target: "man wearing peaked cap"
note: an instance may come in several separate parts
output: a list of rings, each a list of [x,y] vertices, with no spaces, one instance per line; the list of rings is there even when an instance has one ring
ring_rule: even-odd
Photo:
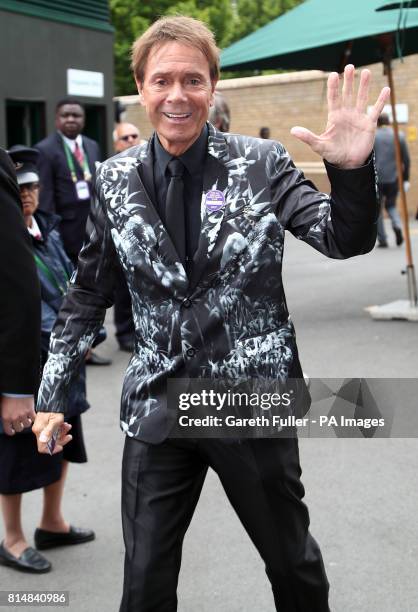
[[[85,125],[85,110],[83,105],[77,98],[67,97],[57,101],[55,118],[56,132],[34,145],[40,154],[37,162],[42,186],[39,206],[40,210],[60,215],[60,229],[65,251],[75,268],[76,267],[79,253],[84,241],[86,224],[90,208],[95,174],[95,165],[101,158],[99,147],[96,141],[89,138],[82,133]],[[101,366],[110,365],[110,360],[90,351],[85,363]]]
[[[36,164],[40,153],[36,149],[20,145],[14,145],[8,150],[8,154],[14,162],[18,185],[28,183],[39,182],[39,172]]]

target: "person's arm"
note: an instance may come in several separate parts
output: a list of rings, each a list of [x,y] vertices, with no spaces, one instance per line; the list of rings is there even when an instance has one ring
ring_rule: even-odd
[[[114,270],[116,255],[101,194],[100,176],[97,183],[97,194],[94,199],[87,227],[89,239],[80,253],[77,271],[71,282],[69,290],[64,300],[51,335],[48,360],[45,365],[41,384],[38,395],[36,420],[33,430],[38,438],[38,450],[46,453],[46,441],[63,421],[63,415],[66,411],[68,388],[83,362],[85,354],[92,344],[104,320],[106,309],[113,304],[114,284]]]
[[[6,153],[0,150],[0,393],[35,394],[39,378],[40,330],[41,308],[39,283],[33,257],[30,238],[23,219],[19,193],[12,164]]]
[[[331,184],[331,198],[316,191],[311,183],[305,180],[302,174],[296,170],[285,150],[278,145],[267,167],[278,217],[283,226],[299,238],[307,242],[330,257],[343,258],[367,252],[373,247],[376,235],[376,225],[378,210],[374,162],[372,153],[377,120],[389,95],[389,88],[383,88],[370,114],[367,113],[368,94],[370,75],[368,70],[362,70],[357,99],[354,95],[354,66],[350,65],[345,68],[343,87],[340,95],[338,74],[332,72],[328,80],[328,119],[326,129],[321,135],[317,135],[302,127],[292,128],[292,134],[307,144],[317,153],[323,157]]]
[[[317,191],[315,187],[294,165],[288,154],[281,145],[277,145],[276,150],[271,153],[271,165],[274,169],[271,180],[277,214],[280,223],[294,235],[329,257],[341,259],[369,252],[374,246],[376,240],[377,222],[379,214],[379,206],[375,180],[373,157],[359,169],[343,170],[324,162],[331,185],[331,196]]]
[[[5,152],[0,149],[0,415],[5,433],[11,435],[30,425],[34,418],[34,396],[39,378],[40,332],[40,297],[38,280],[32,254],[29,236],[23,220],[20,197],[12,162]]]

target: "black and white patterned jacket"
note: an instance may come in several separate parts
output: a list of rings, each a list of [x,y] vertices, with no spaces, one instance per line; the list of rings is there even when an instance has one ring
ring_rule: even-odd
[[[113,304],[113,266],[118,258],[126,276],[132,299],[136,339],[136,347],[127,369],[122,392],[121,409],[121,428],[129,435],[149,442],[159,442],[167,436],[170,420],[167,415],[166,394],[167,378],[179,376],[218,378],[262,377],[283,378],[301,375],[294,330],[287,308],[281,273],[285,229],[331,258],[345,258],[371,251],[375,242],[378,207],[373,159],[360,169],[342,170],[326,165],[332,187],[331,197],[319,192],[295,167],[283,146],[276,142],[220,132],[208,123],[209,131],[201,210],[201,231],[192,277],[188,280],[171,240],[145,190],[137,169],[140,163],[142,173],[152,173],[153,162],[149,144],[139,145],[111,158],[100,165],[97,172],[96,195],[87,227],[88,239],[80,255],[78,268],[52,334],[49,358],[45,366],[37,410],[65,412],[68,383],[103,322],[105,310]],[[214,190],[221,192],[220,207],[208,207],[207,193]]]

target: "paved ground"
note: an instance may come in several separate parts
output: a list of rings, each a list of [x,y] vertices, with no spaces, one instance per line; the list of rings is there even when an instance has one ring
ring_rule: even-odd
[[[418,443],[415,439],[358,440],[304,439],[300,443],[306,498],[310,508],[313,534],[320,541],[331,586],[331,604],[333,612],[416,612],[418,608],[418,543],[416,474]],[[289,237],[285,269],[285,281],[289,305],[296,326],[303,368],[312,376],[328,377],[355,376],[392,377],[416,377],[418,370],[418,324],[405,322],[375,322],[370,319],[363,307],[406,297],[406,279],[399,273],[404,266],[404,249],[376,250],[368,256],[343,262],[330,261]],[[110,338],[100,352],[115,359],[111,368],[89,369],[89,397],[93,408],[83,417],[90,463],[71,468],[66,494],[66,516],[73,524],[94,527],[97,533],[97,542],[65,550],[51,551],[48,555],[54,565],[53,573],[38,577],[22,575],[0,567],[0,589],[65,589],[70,591],[70,610],[76,612],[117,612],[121,588],[123,552],[119,513],[120,460],[123,440],[118,428],[118,400],[126,357],[117,351],[109,323]],[[179,589],[179,612],[270,612],[274,608],[263,566],[230,507],[215,476],[209,473],[191,528],[186,537]],[[35,492],[24,496],[24,523],[29,535],[36,525],[42,493]],[[418,258],[418,237],[414,231],[412,248]]]

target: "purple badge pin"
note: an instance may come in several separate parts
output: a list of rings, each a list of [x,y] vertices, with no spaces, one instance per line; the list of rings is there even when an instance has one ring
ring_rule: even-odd
[[[225,198],[223,194],[220,190],[211,190],[206,193],[205,202],[206,208],[211,212],[215,212],[219,210],[224,206],[225,202]]]

